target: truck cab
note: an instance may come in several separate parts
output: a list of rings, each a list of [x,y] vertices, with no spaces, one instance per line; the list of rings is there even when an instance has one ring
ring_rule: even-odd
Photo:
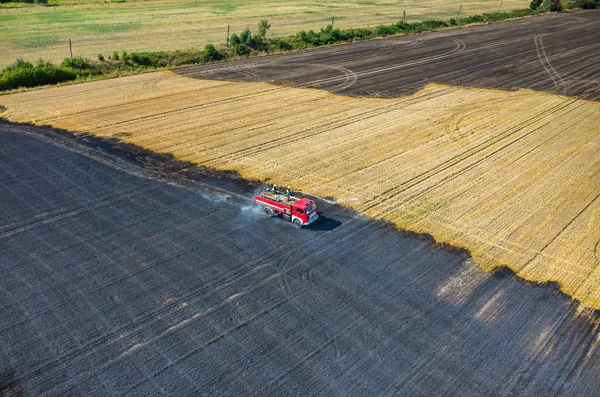
[[[307,198],[301,198],[293,203],[291,207],[291,220],[293,223],[295,219],[299,219],[302,225],[306,225],[311,223],[318,218],[317,210],[315,202]]]

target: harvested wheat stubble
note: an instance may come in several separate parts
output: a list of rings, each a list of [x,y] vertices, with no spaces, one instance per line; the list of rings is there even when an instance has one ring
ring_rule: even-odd
[[[600,309],[599,239],[600,185],[600,103],[525,90],[512,92],[431,85],[412,96],[394,99],[340,97],[320,90],[280,87],[264,83],[238,83],[189,79],[163,72],[21,93],[0,97],[0,104],[8,109],[1,115],[14,122],[30,122],[108,137],[118,137],[145,148],[216,169],[237,171],[243,176],[287,185],[322,196],[328,196],[371,217],[392,221],[400,228],[431,234],[439,241],[467,248],[485,269],[506,265],[528,280],[560,282],[563,291],[581,301],[587,307]]]

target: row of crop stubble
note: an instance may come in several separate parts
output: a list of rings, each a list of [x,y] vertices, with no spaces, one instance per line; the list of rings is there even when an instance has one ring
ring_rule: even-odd
[[[237,171],[244,177],[283,184],[318,195],[334,197],[341,203],[370,216],[391,221],[401,228],[431,234],[439,241],[466,248],[485,269],[506,265],[528,280],[559,282],[565,291],[590,308],[600,309],[599,227],[600,201],[600,103],[523,90],[512,92],[430,85],[413,96],[391,99],[340,97],[320,90],[283,87],[262,83],[240,83],[194,80],[163,72],[21,93],[0,97],[0,105],[7,107],[3,116],[13,121],[40,124],[108,137],[117,137],[145,148],[216,169]]]

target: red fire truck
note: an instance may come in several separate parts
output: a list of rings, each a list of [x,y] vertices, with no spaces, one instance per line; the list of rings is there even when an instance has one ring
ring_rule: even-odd
[[[259,194],[254,196],[254,202],[263,207],[263,211],[270,216],[280,216],[286,220],[291,221],[295,226],[299,228],[304,225],[308,225],[314,222],[318,217],[316,203],[312,200],[302,197],[297,197],[290,194],[286,194],[274,189],[270,189],[264,191]]]

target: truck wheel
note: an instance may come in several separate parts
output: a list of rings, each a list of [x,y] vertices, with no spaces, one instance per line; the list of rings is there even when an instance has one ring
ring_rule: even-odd
[[[302,222],[298,219],[294,219],[293,222],[292,222],[295,227],[300,228],[302,226]]]
[[[273,214],[274,214],[272,209],[267,207],[265,207],[264,210],[265,214],[267,214],[269,216],[273,216]]]

